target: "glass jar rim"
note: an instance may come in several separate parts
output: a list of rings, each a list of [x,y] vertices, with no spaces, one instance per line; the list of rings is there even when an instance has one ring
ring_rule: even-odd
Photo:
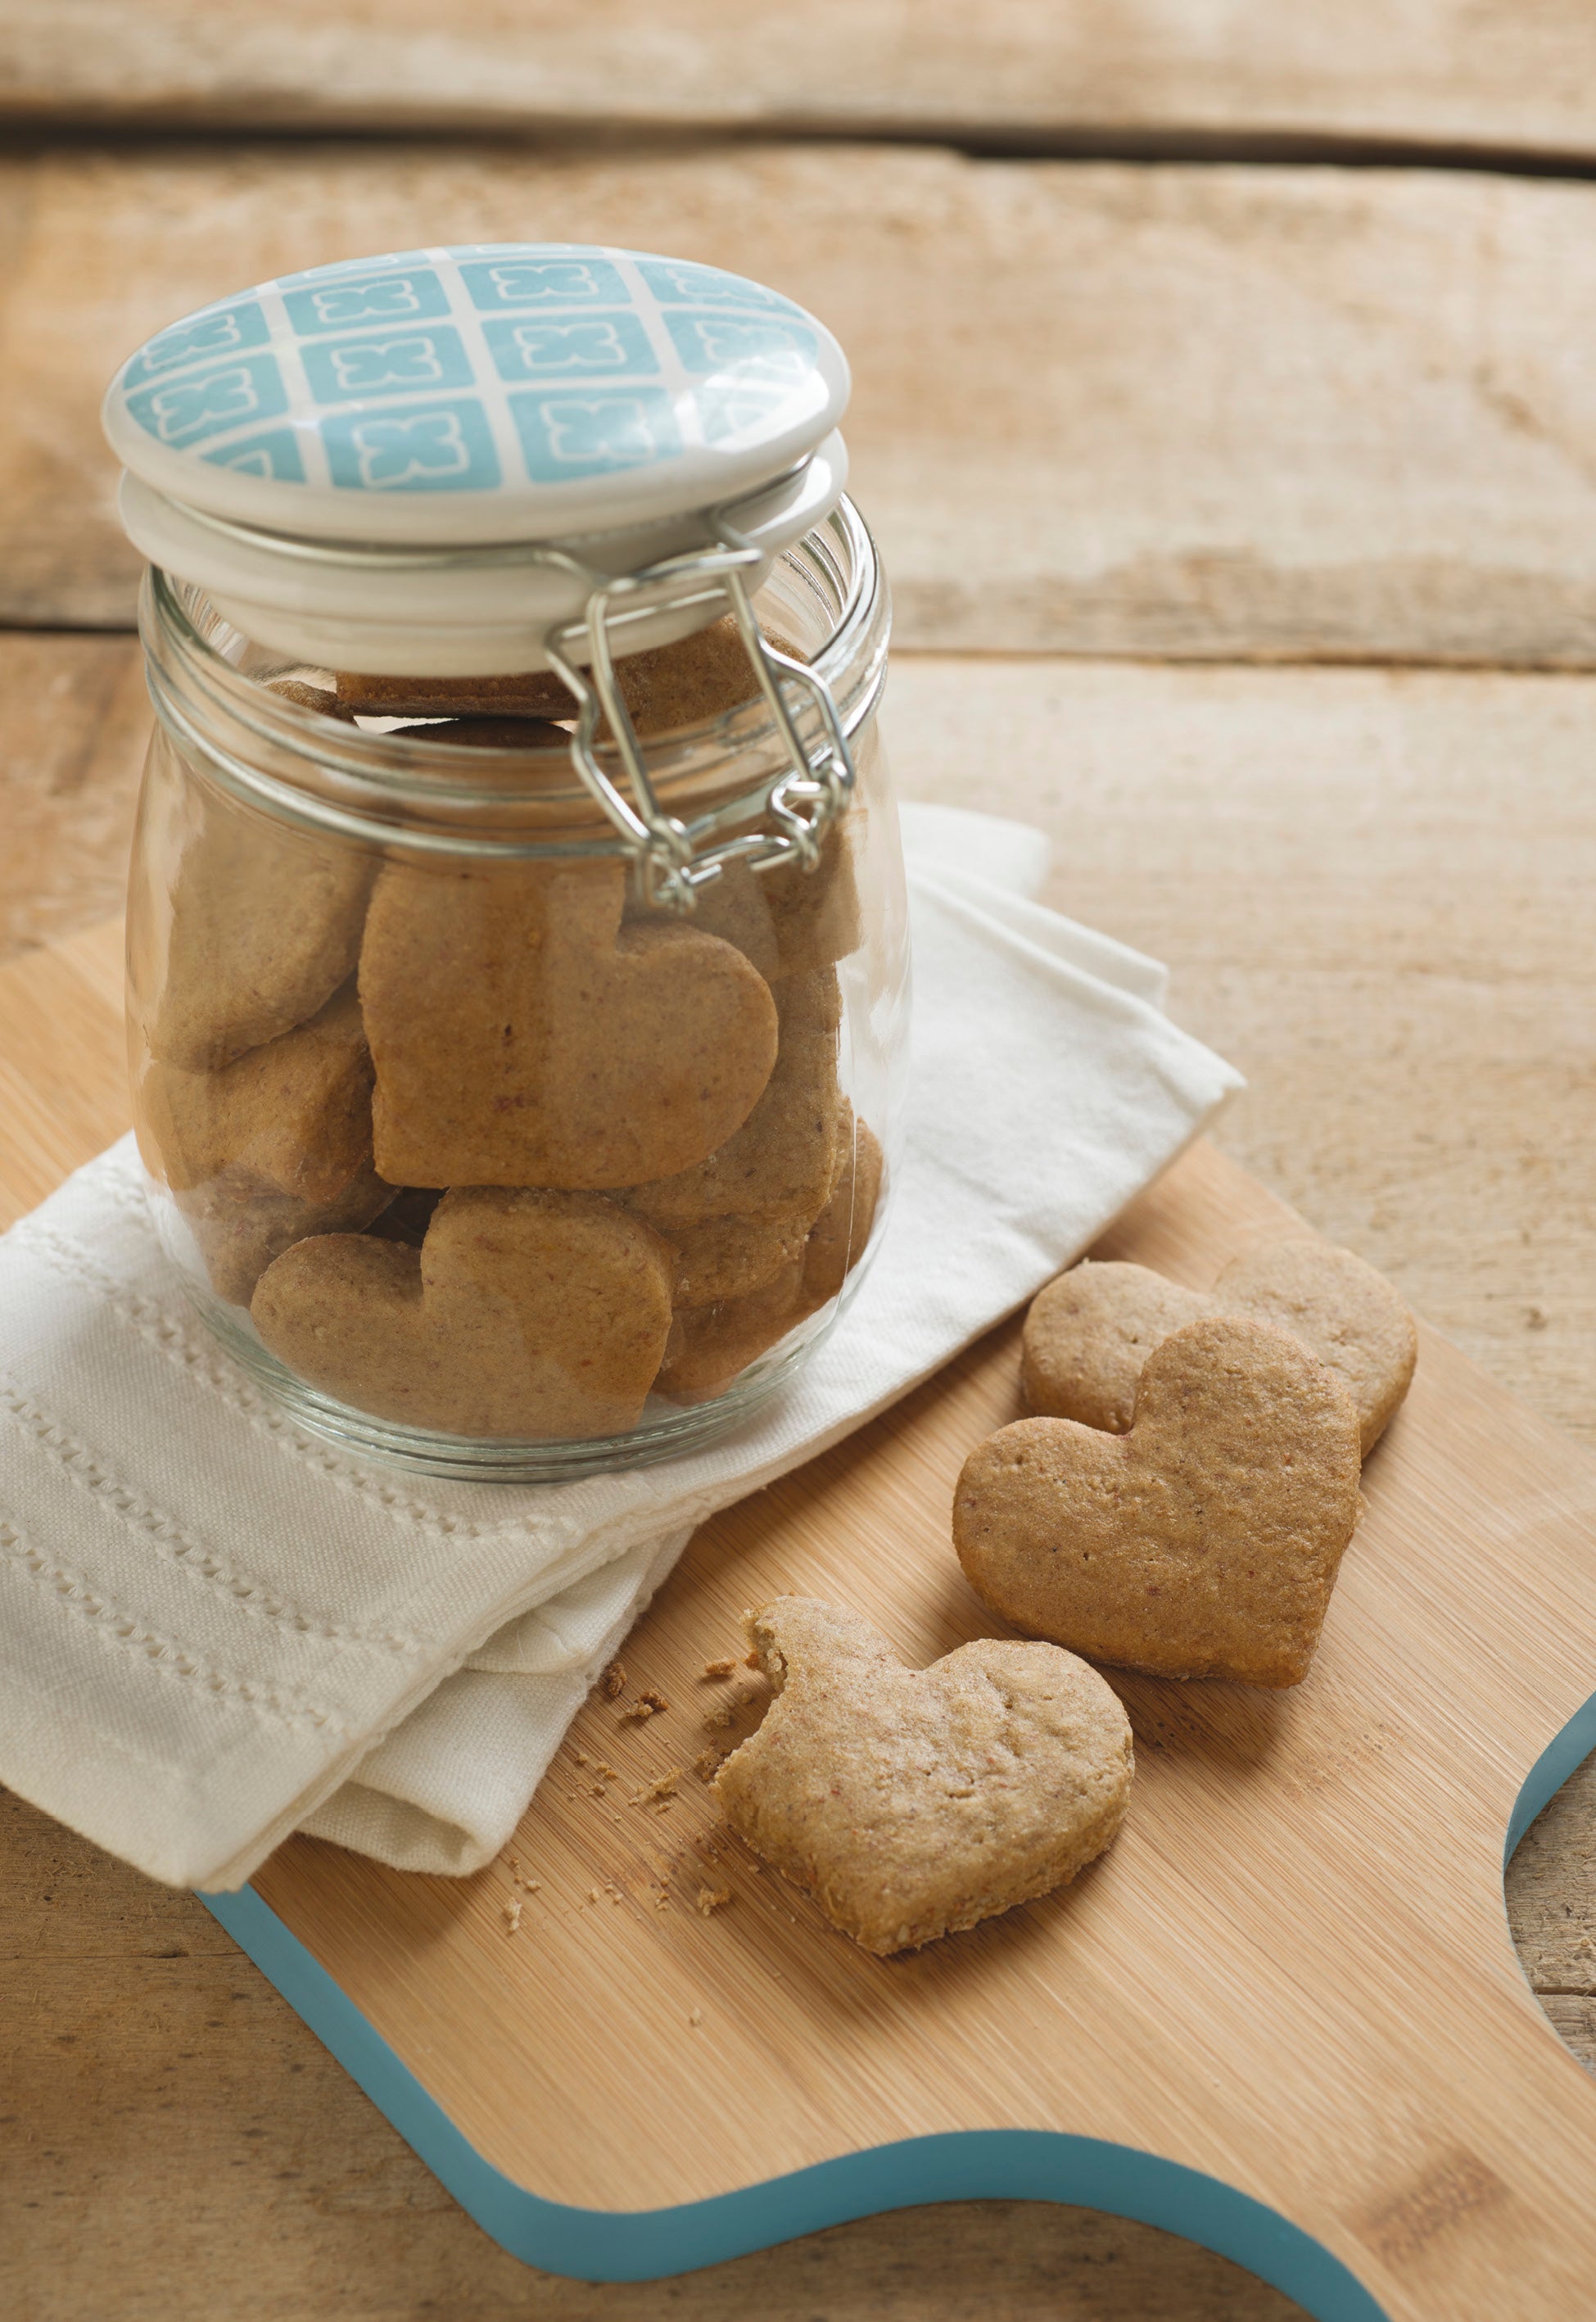
[[[198,753],[223,789],[283,818],[388,849],[496,857],[626,851],[565,752],[459,745],[347,725],[300,706],[237,666],[203,629],[192,604],[208,603],[203,593],[152,565],[141,597],[141,625],[150,690],[159,718],[179,744]],[[777,559],[776,571],[804,563],[829,588],[828,632],[807,661],[832,690],[846,735],[859,731],[873,713],[884,685],[890,607],[879,553],[857,507],[844,495],[832,512]],[[788,767],[770,707],[761,699],[646,745],[652,782],[695,837],[756,815]],[[564,789],[550,788],[551,763],[558,757],[570,772]],[[526,836],[520,818],[530,812],[542,827],[539,836]],[[694,794],[708,791],[714,804],[694,815]],[[736,767],[743,775],[728,796],[727,773]],[[528,757],[543,761],[529,781]]]

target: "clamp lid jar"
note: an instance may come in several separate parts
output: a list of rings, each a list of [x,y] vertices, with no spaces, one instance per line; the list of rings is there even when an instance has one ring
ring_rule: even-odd
[[[637,254],[541,246],[407,254],[269,284],[164,332],[123,369],[106,405],[132,536],[154,558],[141,615],[158,724],[145,778],[130,905],[130,1017],[137,1124],[162,1236],[196,1302],[229,1348],[314,1431],[432,1472],[548,1478],[661,1457],[716,1434],[782,1385],[839,1317],[884,1216],[901,1074],[907,943],[896,827],[875,721],[889,632],[886,591],[867,530],[840,492],[846,369],[822,325],[755,284]],[[438,480],[385,451],[470,441],[492,449],[492,481]],[[567,423],[611,465],[549,483],[526,449]],[[605,353],[625,379],[518,382],[513,364],[597,363]],[[485,433],[428,429],[448,399],[478,408]],[[551,301],[503,315],[478,303],[491,292]]]

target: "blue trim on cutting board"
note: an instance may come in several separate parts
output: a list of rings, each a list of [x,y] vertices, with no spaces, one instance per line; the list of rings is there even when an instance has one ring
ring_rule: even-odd
[[[1153,2224],[1228,2257],[1297,2300],[1318,2322],[1389,2322],[1384,2310],[1326,2247],[1272,2209],[1213,2177],[1133,2148],[1062,2132],[1001,2129],[945,2133],[872,2148],[712,2199],[651,2211],[601,2211],[546,2200],[510,2180],[478,2153],[346,1994],[253,1889],[199,1897],[479,2226],[515,2257],[550,2272],[593,2281],[654,2279],[694,2270],[861,2216],[955,2199],[1005,2198],[1072,2203]],[[1596,1746],[1596,1696],[1591,1696],[1541,1755],[1524,1782],[1509,1826],[1505,1860],[1543,1806]]]
[[[860,2216],[955,2199],[1005,2198],[1075,2203],[1152,2223],[1227,2256],[1294,2298],[1319,2322],[1388,2322],[1384,2311],[1331,2253],[1274,2211],[1212,2177],[1161,2158],[1100,2140],[1044,2130],[982,2130],[930,2135],[864,2151],[715,2198],[652,2211],[606,2212],[546,2200],[507,2178],[478,2153],[351,1999],[253,1889],[201,1897],[204,1903],[480,2226],[518,2260],[588,2281],[646,2280],[691,2271]]]

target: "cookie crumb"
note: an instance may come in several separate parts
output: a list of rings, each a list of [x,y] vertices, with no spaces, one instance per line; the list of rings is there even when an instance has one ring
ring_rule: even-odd
[[[625,1667],[618,1659],[606,1665],[600,1680],[600,1689],[605,1698],[612,1700],[618,1698],[625,1689],[627,1680]]]
[[[621,1722],[645,1722],[653,1715],[670,1708],[668,1701],[653,1688],[643,1688],[635,1701],[619,1713]]]
[[[585,1753],[578,1750],[574,1754],[574,1762],[580,1767],[586,1767],[589,1762]]]
[[[517,1932],[520,1924],[522,1913],[522,1906],[518,1898],[504,1907],[502,1915],[508,1933],[512,1934]]]
[[[762,1668],[762,1662],[760,1654],[756,1649],[744,1657],[743,1666],[752,1670],[760,1671]]]
[[[707,1784],[712,1781],[724,1760],[724,1754],[716,1747],[708,1747],[700,1752],[694,1761],[694,1769],[699,1780]]]
[[[646,1805],[663,1803],[679,1795],[677,1787],[683,1769],[678,1767],[670,1769],[653,1781],[632,1794],[631,1803],[637,1805]]]
[[[730,1726],[734,1717],[737,1705],[731,1703],[723,1705],[707,1714],[703,1722],[707,1730],[720,1730]]]
[[[598,1888],[595,1888],[588,1890],[588,1903],[597,1904],[600,1899],[600,1894]]]
[[[731,1678],[738,1665],[734,1656],[705,1662],[702,1674],[706,1680],[721,1680]]]
[[[697,2027],[701,2025],[704,2020],[701,2009],[695,2008],[689,2012],[688,2019],[689,2025]]]
[[[713,1888],[702,1886],[698,1890],[696,1899],[696,1906],[700,1915],[707,1918],[717,1909],[728,1904],[732,1898],[730,1888]]]

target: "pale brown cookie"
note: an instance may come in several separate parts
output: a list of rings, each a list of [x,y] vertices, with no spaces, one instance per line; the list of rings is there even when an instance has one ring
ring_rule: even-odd
[[[978,1639],[920,1671],[904,1667],[880,1632],[853,1613],[814,1599],[782,1597],[752,1616],[750,1633],[777,1696],[758,1730],[724,1762],[711,1787],[730,1824],[766,1860],[813,1897],[832,1924],[877,1956],[918,1946],[1044,1894],[1070,1880],[1112,1842],[1126,1812],[1134,1773],[1131,1726],[1110,1687],[1081,1660],[1050,1645]]]
[[[530,753],[558,753],[555,768],[562,773],[570,770],[570,736],[562,727],[534,718],[470,716],[399,726],[389,729],[385,738],[430,741],[453,747],[488,748]]]
[[[214,1073],[193,1073],[152,1061],[139,1082],[135,1111],[140,1144],[148,1166],[176,1193],[187,1193],[229,1169],[241,1168],[279,1192],[313,1204],[332,1202],[371,1159],[371,1065],[353,984],[344,986],[312,1019]]]
[[[353,1233],[372,1225],[394,1201],[394,1188],[378,1177],[367,1162],[333,1200],[317,1203],[283,1191],[245,1168],[229,1168],[174,1197],[214,1290],[226,1302],[247,1307],[262,1272],[287,1249],[307,1236]]]
[[[618,658],[615,666],[620,690],[640,738],[708,721],[752,699],[760,688],[734,622],[729,615],[680,640]],[[409,678],[338,672],[336,701],[346,713],[395,717],[524,718],[570,720],[577,717],[577,700],[551,670],[492,676]]]
[[[780,962],[774,922],[764,891],[762,879],[741,862],[726,865],[716,879],[698,890],[696,904],[681,923],[705,934],[714,935],[739,949],[767,981],[774,980]],[[627,923],[660,923],[661,914],[628,905]]]
[[[819,862],[811,872],[791,866],[762,874],[762,887],[774,922],[780,976],[792,976],[828,967],[858,948],[863,938],[856,862],[865,836],[864,809],[856,806],[833,825],[821,843]]]
[[[838,1170],[843,1102],[836,1070],[841,1001],[834,970],[785,980],[777,989],[780,1043],[764,1091],[736,1132],[691,1168],[629,1187],[627,1204],[668,1233],[676,1227],[730,1216],[807,1232],[831,1195]]]
[[[353,971],[376,865],[374,860],[319,836],[311,836],[195,784],[186,802],[184,830],[166,919],[145,929],[150,956],[138,964],[136,981],[144,995],[150,1051],[156,1060],[192,1071],[216,1070],[314,1016]]]
[[[288,1367],[323,1391],[377,1416],[466,1437],[591,1439],[634,1426],[661,1362],[670,1326],[670,1250],[640,1220],[593,1193],[453,1189],[438,1202],[419,1251],[396,1241],[352,1233],[300,1240],[265,1272],[254,1293],[251,1314],[263,1341]]]
[[[551,670],[502,674],[458,677],[411,677],[340,672],[335,674],[336,700],[342,714],[413,718],[441,718],[565,719],[575,715],[575,703],[565,687]]]
[[[844,1161],[833,1193],[807,1237],[803,1281],[804,1302],[813,1311],[839,1293],[848,1274],[858,1264],[869,1241],[880,1193],[884,1164],[880,1145],[867,1123],[854,1120],[851,1107],[844,1099],[841,1141]]]
[[[377,1166],[393,1184],[614,1188],[695,1167],[743,1126],[771,1079],[778,1037],[771,988],[734,946],[681,924],[622,927],[625,869],[616,860],[481,871],[439,871],[399,863],[386,866],[371,900],[360,968],[360,993],[376,1071],[374,1113]]]
[[[700,1402],[725,1390],[742,1371],[834,1297],[867,1248],[881,1184],[883,1155],[868,1124],[853,1125],[852,1109],[844,1099],[840,1164],[831,1196],[791,1260],[754,1289],[698,1305],[679,1296],[671,1336],[658,1382],[660,1391],[683,1402]],[[702,1229],[667,1229],[678,1240]]]
[[[804,1301],[805,1258],[801,1252],[761,1287],[741,1296],[698,1306],[681,1306],[676,1311],[665,1357],[657,1379],[658,1391],[683,1403],[701,1403],[724,1391],[756,1358],[776,1345],[812,1311]]]
[[[971,1453],[959,1479],[953,1506],[953,1543],[967,1576],[984,1603],[1017,1627],[1099,1659],[1176,1678],[1223,1677],[1269,1687],[1299,1683],[1311,1661],[1339,1565],[1360,1513],[1358,1418],[1347,1388],[1293,1337],[1270,1323],[1216,1315],[1188,1323],[1163,1340],[1144,1365],[1130,1431],[1116,1436],[1064,1418],[1031,1418],[1003,1428]]]
[[[666,1235],[674,1251],[673,1299],[678,1307],[695,1307],[743,1296],[762,1287],[806,1254],[805,1229],[731,1217],[670,1228]]]
[[[1138,1265],[1083,1263],[1057,1277],[1034,1300],[1025,1328],[1021,1385],[1030,1410],[1119,1432],[1129,1427],[1140,1370],[1151,1350],[1173,1330],[1203,1314],[1233,1313],[1276,1323],[1291,1333],[1345,1382],[1358,1409],[1363,1452],[1366,1457],[1407,1394],[1418,1357],[1414,1319],[1389,1283],[1354,1254],[1306,1236],[1262,1246],[1227,1264],[1209,1294],[1193,1293]]]
[[[340,708],[335,692],[291,679],[268,681],[268,689],[296,706],[348,723],[352,722],[352,713]]]

